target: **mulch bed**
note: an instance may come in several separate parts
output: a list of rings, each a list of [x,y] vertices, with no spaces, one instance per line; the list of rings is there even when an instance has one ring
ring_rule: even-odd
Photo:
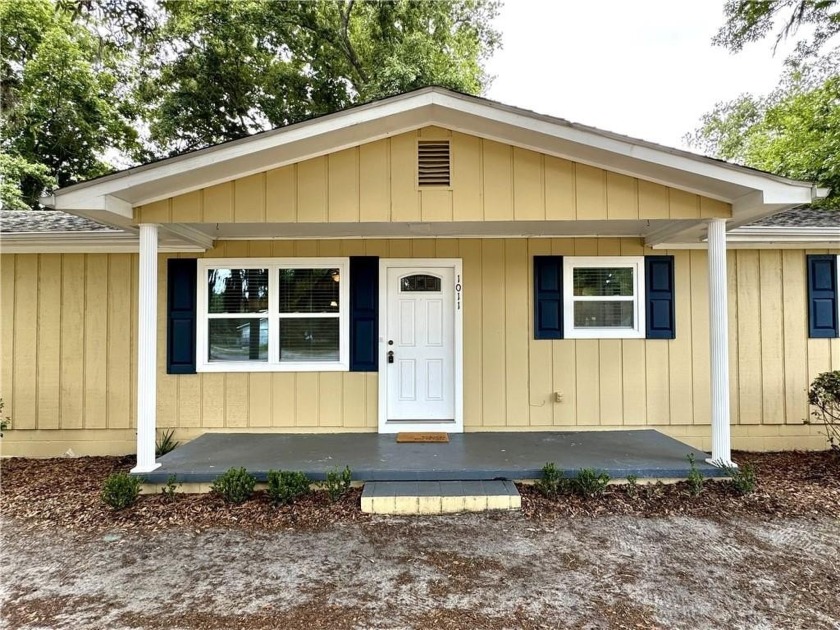
[[[727,480],[706,480],[700,496],[692,497],[687,483],[638,485],[634,495],[629,494],[627,485],[610,485],[603,496],[585,498],[573,495],[565,495],[556,500],[543,497],[534,486],[519,486],[523,511],[527,517],[540,520],[577,516],[629,515],[647,517],[686,516],[723,519],[739,516],[795,518],[822,517],[840,518],[840,457],[830,451],[818,452],[787,451],[774,453],[735,452],[732,458],[741,465],[751,464],[756,471],[757,485],[752,494],[740,495]]]
[[[104,479],[112,472],[129,470],[134,461],[131,457],[84,457],[40,460],[17,458],[3,460],[0,466],[0,510],[4,516],[34,526],[49,524],[75,530],[97,532],[115,528],[153,530],[175,527],[200,530],[215,527],[234,527],[246,529],[319,529],[337,522],[367,521],[371,518],[359,510],[361,489],[354,488],[336,503],[330,502],[325,492],[314,492],[290,506],[274,506],[264,492],[256,492],[253,498],[240,505],[229,505],[214,494],[178,495],[172,502],[161,494],[142,496],[134,506],[116,512],[101,503],[99,496]],[[783,452],[779,453],[736,453],[734,457],[740,464],[751,463],[756,469],[758,483],[754,493],[741,497],[727,481],[707,481],[700,497],[690,497],[686,483],[639,485],[634,496],[622,485],[610,485],[603,496],[589,498],[567,495],[554,499],[546,499],[531,485],[519,485],[524,516],[538,521],[579,516],[591,517],[621,515],[656,517],[680,515],[711,518],[726,518],[738,516],[799,518],[816,517],[840,518],[840,458],[829,452]]]

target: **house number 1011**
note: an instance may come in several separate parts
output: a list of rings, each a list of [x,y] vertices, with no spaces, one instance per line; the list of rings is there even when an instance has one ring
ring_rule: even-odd
[[[455,287],[456,295],[456,310],[461,310],[461,287],[462,289],[460,274],[456,275],[456,283]]]

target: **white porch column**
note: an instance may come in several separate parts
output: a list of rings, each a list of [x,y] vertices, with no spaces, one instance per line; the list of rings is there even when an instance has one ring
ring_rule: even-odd
[[[137,373],[137,464],[131,471],[135,473],[145,473],[150,472],[159,466],[155,461],[156,415],[157,323],[157,294],[158,226],[154,224],[140,224],[139,231],[138,358]]]
[[[726,231],[726,219],[709,219],[708,224],[708,260],[709,282],[710,336],[711,418],[712,455],[708,462],[728,465],[732,465],[731,456],[729,385],[728,318]]]

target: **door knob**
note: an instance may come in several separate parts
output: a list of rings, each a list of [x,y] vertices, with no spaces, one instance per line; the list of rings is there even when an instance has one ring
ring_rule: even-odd
[[[387,353],[387,357],[388,363],[394,363],[394,351],[392,350]]]

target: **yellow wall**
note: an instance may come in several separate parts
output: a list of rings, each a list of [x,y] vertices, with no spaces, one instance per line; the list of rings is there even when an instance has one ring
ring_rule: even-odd
[[[464,264],[465,430],[536,430],[581,428],[654,427],[708,449],[709,373],[706,253],[701,251],[676,250],[677,308],[676,340],[533,340],[531,259],[535,255],[636,255],[647,253],[636,239],[421,239],[417,240],[223,241],[207,257],[304,256],[461,257]],[[3,439],[4,453],[62,453],[70,442],[78,453],[133,449],[137,256],[126,254],[2,255],[2,366],[0,391],[14,426]],[[744,448],[820,447],[825,444],[812,427],[801,425],[808,412],[806,389],[817,373],[840,368],[840,339],[808,339],[804,250],[739,250],[729,252],[732,417],[734,446]],[[377,420],[377,374],[368,373],[284,373],[165,375],[165,257],[160,256],[158,426],[178,428],[184,438],[206,430],[375,431]],[[553,403],[553,392],[563,392],[564,402]]]
[[[731,205],[686,192],[504,144],[438,128],[426,128],[417,132],[407,133],[160,201],[137,209],[137,222],[216,223],[237,222],[372,222],[645,219],[686,219],[731,216]],[[419,189],[416,184],[417,138],[451,138],[451,188]]]

